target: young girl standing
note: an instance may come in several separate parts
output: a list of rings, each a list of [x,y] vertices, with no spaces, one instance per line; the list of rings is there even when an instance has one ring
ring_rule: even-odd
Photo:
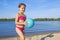
[[[20,39],[21,40],[25,40],[24,31],[24,26],[28,23],[24,20],[26,20],[26,17],[24,13],[25,11],[26,5],[24,3],[20,3],[18,7],[19,11],[16,15],[15,21],[16,27],[16,31]]]

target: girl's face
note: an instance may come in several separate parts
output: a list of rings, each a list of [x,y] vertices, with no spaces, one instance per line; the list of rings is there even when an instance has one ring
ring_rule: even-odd
[[[21,5],[19,9],[20,13],[24,13],[25,9],[25,6],[23,5]]]

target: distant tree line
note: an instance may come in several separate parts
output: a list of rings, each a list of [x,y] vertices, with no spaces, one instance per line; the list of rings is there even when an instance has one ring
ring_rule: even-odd
[[[35,21],[60,21],[60,18],[34,18]],[[15,21],[15,18],[0,18],[0,21]]]
[[[36,18],[33,20],[38,21],[60,21],[60,18]]]
[[[15,21],[15,18],[0,18],[0,21]]]

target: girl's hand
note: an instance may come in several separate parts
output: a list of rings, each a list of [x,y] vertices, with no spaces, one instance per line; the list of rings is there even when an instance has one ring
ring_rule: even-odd
[[[24,25],[27,25],[27,22],[25,20]]]

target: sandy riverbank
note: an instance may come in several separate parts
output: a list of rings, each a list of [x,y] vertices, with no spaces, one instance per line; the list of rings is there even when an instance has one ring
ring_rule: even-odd
[[[29,35],[24,36],[26,37],[26,40],[60,40],[60,32],[51,32],[49,33],[37,34]],[[4,38],[0,38],[0,40],[19,40],[19,37],[2,37]]]

